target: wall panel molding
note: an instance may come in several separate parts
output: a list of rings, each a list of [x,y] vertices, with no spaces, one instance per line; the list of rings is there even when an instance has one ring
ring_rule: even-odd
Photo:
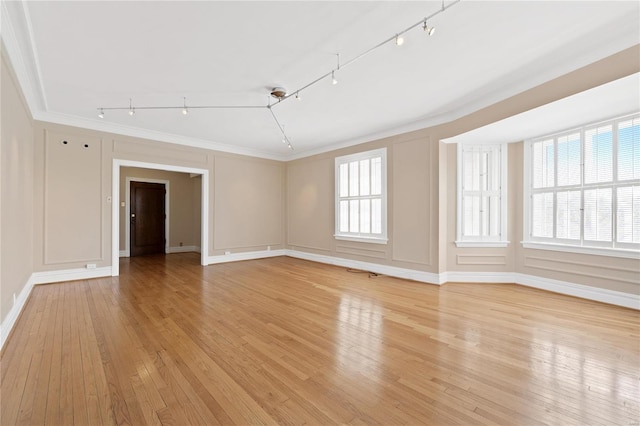
[[[558,272],[563,273],[583,276],[588,277],[633,284],[638,285],[639,283],[637,277],[638,271],[625,268],[618,268],[605,265],[598,265],[579,262],[541,258],[539,257],[525,256],[524,265],[526,267],[558,273]],[[547,266],[543,264],[535,264],[536,261],[542,262],[557,263],[568,265],[575,265],[583,268],[588,267],[596,269],[606,269],[627,272],[636,276],[636,279],[628,279],[616,277],[609,275],[601,274],[594,272],[586,272],[578,268],[568,269],[565,267],[555,267],[551,265]]]
[[[456,257],[456,264],[461,265],[506,265],[506,255],[477,254],[473,254],[465,255],[458,254]]]

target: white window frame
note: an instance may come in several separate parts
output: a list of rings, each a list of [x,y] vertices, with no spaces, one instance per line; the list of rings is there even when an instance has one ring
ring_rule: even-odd
[[[623,258],[640,259],[640,244],[626,243],[617,243],[617,189],[621,187],[632,186],[640,184],[640,179],[618,180],[617,164],[618,160],[618,123],[640,117],[640,113],[634,113],[599,122],[588,123],[578,128],[567,129],[553,134],[525,141],[524,151],[523,184],[523,240],[521,244],[526,248],[617,257]],[[592,129],[612,124],[613,139],[612,144],[613,178],[612,182],[588,184],[584,181],[584,155],[585,132]],[[612,188],[612,242],[589,241],[584,239],[584,191],[598,188]],[[562,239],[555,237],[557,230],[557,193],[569,190],[580,190],[581,205],[580,240],[575,240]],[[580,184],[559,186],[557,177],[558,169],[557,139],[573,133],[580,133],[581,148],[580,174],[581,178]],[[533,158],[532,151],[534,143],[552,138],[554,142],[554,186],[543,188],[533,188],[532,164]],[[532,201],[533,193],[546,192],[553,193],[554,202],[553,219],[553,237],[532,237]]]
[[[334,238],[338,240],[342,240],[382,244],[387,244],[388,240],[387,235],[387,148],[381,148],[373,150],[337,157],[335,159],[335,229]],[[370,198],[381,198],[382,209],[381,214],[381,234],[367,234],[352,232],[340,232],[340,174],[339,170],[341,164],[370,159],[381,157],[381,196],[371,196],[357,197],[361,199]]]
[[[455,243],[457,247],[507,247],[509,243],[507,239],[507,143],[495,144],[487,144],[459,143],[457,147],[457,235]],[[497,213],[499,216],[498,220],[500,232],[499,236],[475,236],[465,235],[464,224],[464,196],[463,181],[465,174],[463,156],[464,149],[479,149],[490,153],[493,157],[498,159],[499,175],[500,184],[499,195],[500,208]]]

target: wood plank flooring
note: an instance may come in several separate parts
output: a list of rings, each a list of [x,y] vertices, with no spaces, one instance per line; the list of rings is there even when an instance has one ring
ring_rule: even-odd
[[[640,313],[630,310],[513,285],[448,284],[440,287],[381,276],[373,277],[340,268],[284,257],[200,267],[195,253],[122,259],[120,277],[36,286],[1,357],[1,424],[99,425],[276,424],[431,424],[602,424],[637,425],[640,418]]]

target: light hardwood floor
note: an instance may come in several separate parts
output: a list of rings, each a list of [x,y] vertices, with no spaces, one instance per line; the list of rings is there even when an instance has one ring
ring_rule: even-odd
[[[638,424],[640,392],[639,312],[513,285],[449,284],[440,287],[380,276],[349,272],[345,269],[284,257],[200,267],[196,253],[124,259],[121,263],[121,277],[36,286],[2,355],[1,424],[134,424],[394,424]]]

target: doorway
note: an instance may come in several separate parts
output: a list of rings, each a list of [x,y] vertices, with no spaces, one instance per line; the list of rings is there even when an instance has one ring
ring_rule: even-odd
[[[194,174],[202,176],[202,181],[200,194],[201,200],[200,230],[201,236],[201,252],[200,261],[201,265],[205,266],[209,264],[208,249],[209,251],[209,170],[206,168],[196,168],[156,163],[152,163],[130,160],[114,159],[112,167],[112,195],[107,197],[107,201],[112,204],[112,213],[111,218],[112,224],[111,235],[112,247],[111,245],[112,256],[112,276],[119,276],[120,240],[120,210],[121,206],[120,185],[121,167],[135,167],[171,171]],[[130,223],[125,215],[125,225],[128,227]],[[125,243],[130,240],[126,238]],[[170,235],[167,231],[165,235]]]
[[[130,229],[130,256],[137,256],[155,254],[164,254],[166,243],[165,226],[167,218],[165,207],[166,192],[166,187],[164,183],[155,183],[132,181],[130,183],[130,211],[129,215]]]

